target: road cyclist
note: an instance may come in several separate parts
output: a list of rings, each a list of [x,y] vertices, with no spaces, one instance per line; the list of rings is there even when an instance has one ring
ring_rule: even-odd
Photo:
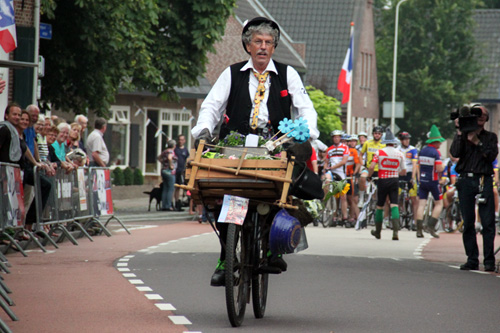
[[[347,193],[347,198],[349,214],[349,218],[345,226],[347,228],[354,227],[359,214],[358,199],[359,199],[358,194],[359,190],[358,186],[359,172],[361,168],[362,163],[360,157],[359,159],[357,148],[356,150],[356,145],[358,141],[358,136],[354,134],[348,137],[346,141],[349,148],[350,154],[348,160],[346,164],[346,176],[349,181],[350,185],[349,191]]]
[[[406,175],[406,167],[405,158],[402,152],[397,149],[398,142],[389,128],[387,127],[383,143],[387,146],[381,149],[374,154],[369,167],[369,172],[368,176],[372,176],[376,165],[378,165],[378,175],[379,179],[377,183],[377,203],[375,215],[375,229],[370,232],[376,238],[380,240],[383,221],[384,207],[388,198],[390,202],[390,215],[393,233],[392,240],[399,240],[398,234],[399,226],[399,210],[398,205],[399,175]]]
[[[350,154],[348,146],[341,143],[342,136],[344,133],[340,130],[333,130],[331,134],[333,144],[327,150],[328,165],[326,166],[327,171],[325,175],[326,183],[332,182],[336,174],[341,181],[346,178],[346,164]],[[348,219],[347,210],[347,200],[346,196],[340,196],[340,206],[342,214],[342,220],[337,220],[335,213],[330,225],[330,226],[334,227],[338,225],[342,226],[346,224]]]
[[[425,227],[425,231],[429,232],[435,239],[440,237],[435,231],[435,227],[438,221],[439,216],[443,208],[443,197],[439,183],[439,175],[443,172],[444,167],[439,150],[441,144],[445,139],[441,135],[437,126],[433,124],[429,133],[426,142],[427,146],[422,149],[419,154],[419,171],[418,175],[419,187],[418,192],[419,200],[419,204],[417,212],[417,231],[416,236],[422,239],[424,226],[423,224],[424,212],[430,192],[434,200],[434,206],[430,217],[428,223]]]
[[[412,217],[411,225],[401,225],[401,228],[407,227],[405,228],[411,229],[415,224],[415,214],[418,208],[417,189],[417,180],[416,182],[417,175],[418,149],[411,145],[410,144],[411,135],[407,131],[403,131],[398,134],[398,138],[400,142],[398,149],[404,154],[406,162],[406,167],[407,175],[399,177],[400,183],[402,187],[408,185],[409,191],[408,195],[409,195],[411,206],[410,204],[410,209],[413,216]],[[410,183],[405,185],[405,182]],[[405,213],[409,212],[407,209]],[[401,210],[404,207],[400,207]]]
[[[378,151],[386,146],[381,141],[382,135],[384,130],[382,126],[375,126],[372,130],[373,139],[365,141],[361,149],[361,156],[366,154],[366,158],[364,160],[365,164],[364,165],[365,167],[361,169],[360,177],[358,182],[359,190],[359,198],[358,207],[362,208],[364,203],[366,189],[367,185],[368,169],[371,164],[373,157]],[[375,165],[375,168],[372,177],[378,177],[378,165]]]

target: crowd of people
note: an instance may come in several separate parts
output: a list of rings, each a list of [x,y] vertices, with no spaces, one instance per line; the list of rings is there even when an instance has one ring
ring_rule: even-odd
[[[105,167],[109,161],[109,155],[102,136],[106,129],[106,120],[102,118],[96,118],[94,131],[85,141],[85,136],[88,120],[84,115],[77,115],[71,124],[56,116],[47,117],[41,114],[37,105],[30,105],[23,109],[16,103],[10,103],[5,110],[4,121],[0,123],[0,162],[15,164],[19,166],[22,172],[24,195],[24,205],[27,209],[25,222],[26,230],[31,230],[33,225],[36,221],[36,211],[34,186],[35,182],[35,167],[44,171],[40,175],[40,189],[37,193],[41,196],[42,210],[45,206],[50,195],[52,186],[48,177],[53,177],[58,169],[62,169],[66,172],[70,172],[81,166],[100,166]],[[97,139],[91,139],[96,131],[100,132]]]
[[[375,126],[372,130],[372,139],[365,131],[352,136],[339,130],[332,131],[331,136],[333,144],[329,147],[319,148],[317,155],[317,172],[326,183],[347,179],[350,185],[348,195],[340,197],[341,219],[335,214],[328,226],[354,227],[361,209],[365,206],[367,181],[372,180],[377,186],[377,199],[374,217],[375,229],[370,233],[380,240],[384,219],[388,228],[392,228],[394,240],[398,240],[398,231],[400,227],[399,204],[399,194],[405,181],[409,186],[409,193],[413,214],[413,221],[410,229],[416,232],[416,237],[424,237],[423,230],[436,238],[440,238],[435,228],[440,218],[444,219],[445,209],[452,204],[457,190],[464,223],[463,241],[468,259],[467,263],[461,266],[462,270],[478,269],[478,252],[476,238],[476,233],[479,229],[483,235],[484,257],[484,266],[486,271],[494,271],[493,241],[495,236],[495,222],[500,230],[498,186],[497,138],[495,134],[484,130],[484,124],[489,118],[487,109],[478,105],[482,113],[477,119],[478,127],[468,131],[466,135],[462,135],[457,122],[457,133],[452,144],[448,158],[442,158],[439,148],[444,140],[437,126],[432,125],[424,146],[419,150],[410,144],[411,135],[405,131],[399,132],[396,138],[391,131],[380,126]],[[431,196],[434,204],[426,225],[424,225],[424,212],[427,202]],[[443,226],[449,232],[455,229],[444,221]]]

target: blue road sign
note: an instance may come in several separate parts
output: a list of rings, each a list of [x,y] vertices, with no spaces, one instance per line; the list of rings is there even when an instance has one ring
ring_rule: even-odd
[[[40,24],[40,38],[45,39],[52,39],[52,28],[51,24],[41,23]]]

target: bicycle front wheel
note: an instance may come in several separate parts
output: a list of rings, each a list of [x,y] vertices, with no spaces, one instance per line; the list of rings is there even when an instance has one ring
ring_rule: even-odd
[[[245,241],[242,227],[234,224],[229,224],[226,243],[225,279],[226,304],[229,321],[233,327],[239,327],[243,321],[248,298],[249,284],[247,243]]]
[[[265,313],[266,308],[268,287],[269,277],[269,273],[259,273],[258,268],[263,266],[267,266],[268,256],[267,258],[268,241],[267,243],[268,237],[263,236],[263,229],[256,219],[257,226],[255,232],[255,238],[253,242],[254,246],[252,281],[252,304],[255,318],[263,318]]]

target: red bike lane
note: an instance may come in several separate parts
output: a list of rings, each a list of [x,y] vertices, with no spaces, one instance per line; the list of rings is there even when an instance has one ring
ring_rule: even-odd
[[[19,254],[8,254],[8,260],[12,265],[10,274],[3,274],[5,283],[13,292],[10,296],[16,305],[11,308],[20,320],[13,322],[4,311],[0,311],[0,316],[13,332],[182,332],[189,331],[189,326],[175,325],[169,318],[171,311],[161,311],[126,279],[122,275],[114,266],[114,260],[147,247],[171,240],[207,232],[211,230],[210,225],[201,225],[197,222],[190,221],[181,223],[160,226],[152,228],[133,230],[131,236],[124,232],[116,233],[111,237],[102,236],[94,237],[92,242],[85,238],[78,239],[79,245],[75,246],[69,242],[59,243],[59,250],[47,245],[48,253],[37,251],[29,252],[26,258]]]

